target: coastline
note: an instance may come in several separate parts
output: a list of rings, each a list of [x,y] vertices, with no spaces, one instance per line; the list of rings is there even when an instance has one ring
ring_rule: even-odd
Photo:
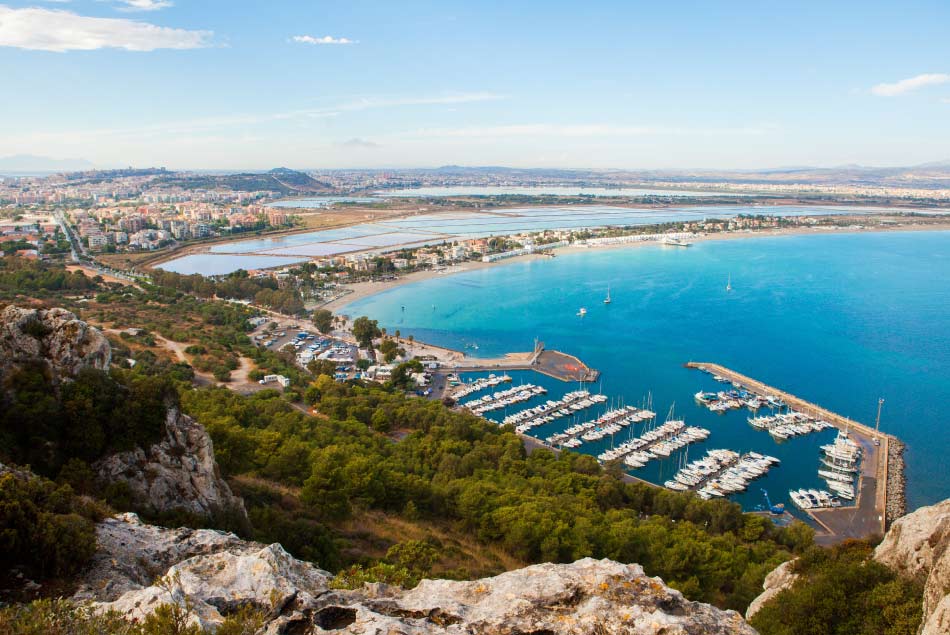
[[[465,262],[439,270],[432,269],[413,272],[389,281],[362,282],[345,285],[348,293],[317,307],[343,315],[347,307],[355,302],[398,287],[443,276],[550,257],[539,254],[530,254],[489,262],[475,261]],[[777,230],[722,232],[699,235],[690,239],[691,243],[788,236],[900,232],[950,231],[950,222],[920,225],[905,225],[862,227],[797,227]],[[663,246],[654,241],[646,241],[598,246],[572,245],[556,248],[552,251],[557,255],[593,251],[639,248],[650,246]],[[682,249],[682,247],[669,247],[673,249]]]

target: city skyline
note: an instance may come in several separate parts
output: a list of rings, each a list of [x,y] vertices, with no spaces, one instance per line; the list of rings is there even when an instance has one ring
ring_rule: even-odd
[[[595,2],[580,9],[568,2],[482,3],[476,8],[461,2],[360,3],[284,2],[275,11],[249,2],[138,0],[0,1],[0,61],[7,70],[8,96],[0,126],[0,156],[23,154],[88,160],[98,167],[161,165],[176,169],[261,169],[278,165],[302,168],[410,168],[450,164],[608,169],[689,168],[743,169],[809,165],[911,165],[950,159],[950,45],[941,34],[950,14],[944,3],[837,3],[833,8],[807,2],[777,9],[744,2],[714,7],[700,2],[677,2],[661,8],[644,3]]]

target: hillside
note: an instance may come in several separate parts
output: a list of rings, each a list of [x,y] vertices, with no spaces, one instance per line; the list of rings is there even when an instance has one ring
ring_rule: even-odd
[[[284,168],[277,168],[265,173],[244,173],[217,175],[182,173],[174,173],[157,179],[154,183],[172,187],[178,187],[190,190],[201,190],[224,189],[239,191],[270,191],[282,195],[327,193],[335,191],[330,185],[316,180],[304,173]]]

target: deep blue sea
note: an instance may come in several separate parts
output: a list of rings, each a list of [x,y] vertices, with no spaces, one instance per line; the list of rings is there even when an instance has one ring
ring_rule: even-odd
[[[783,463],[736,498],[749,510],[762,502],[764,486],[775,501],[787,501],[788,488],[824,486],[817,474],[818,446],[836,433],[828,431],[779,443],[748,425],[746,409],[717,416],[693,401],[695,391],[721,389],[708,375],[682,367],[689,360],[718,363],[873,426],[878,397],[886,399],[880,427],[907,442],[908,505],[912,509],[950,496],[950,232],[896,232],[857,234],[767,237],[697,243],[687,249],[656,246],[583,251],[456,274],[398,287],[349,305],[345,313],[375,317],[382,326],[437,344],[490,356],[531,349],[536,336],[549,347],[574,354],[603,373],[597,388],[616,401],[637,405],[649,394],[661,421],[674,403],[676,414],[713,432],[705,442],[690,447],[690,457],[697,458],[708,448],[754,450],[778,456]],[[577,387],[529,372],[517,373],[515,380],[545,385],[551,399]],[[660,483],[675,472],[679,455],[633,473]],[[542,438],[570,424],[556,421],[531,431]],[[579,450],[598,454],[608,442],[584,445]],[[602,303],[609,283],[613,303]],[[585,318],[576,316],[580,306],[589,309]],[[604,410],[586,412],[585,420]]]

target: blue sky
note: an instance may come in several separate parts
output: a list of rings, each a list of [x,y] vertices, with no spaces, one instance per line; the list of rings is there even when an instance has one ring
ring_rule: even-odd
[[[950,159],[950,2],[923,2],[574,1],[384,1],[59,0],[0,0],[0,66],[3,70],[0,153],[87,158],[99,166],[162,165],[173,168],[362,167],[410,167],[446,164],[618,168],[756,168],[796,165],[903,165]]]

